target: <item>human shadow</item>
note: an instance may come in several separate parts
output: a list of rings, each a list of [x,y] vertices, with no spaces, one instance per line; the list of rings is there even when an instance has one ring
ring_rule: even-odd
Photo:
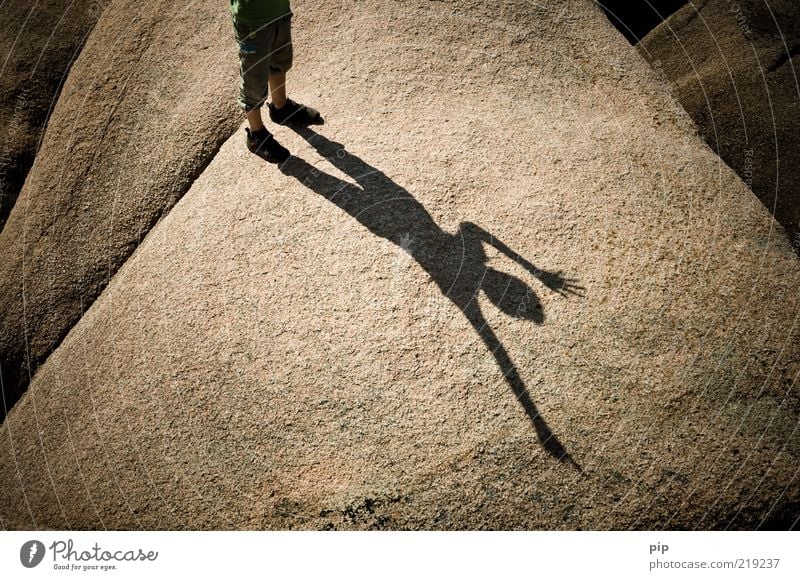
[[[479,289],[504,313],[540,324],[545,320],[542,305],[532,288],[516,277],[487,266],[488,259],[483,244],[489,244],[527,270],[547,288],[563,296],[580,295],[583,289],[572,279],[563,277],[561,272],[550,272],[538,268],[483,229],[470,222],[461,223],[457,231],[451,234],[438,226],[422,204],[383,173],[349,152],[340,144],[331,141],[310,129],[295,129],[303,138],[334,166],[355,181],[358,186],[319,170],[300,158],[292,156],[280,166],[282,172],[297,179],[308,188],[321,195],[356,219],[371,232],[392,242],[412,256],[438,286],[442,293],[460,309],[494,357],[508,384],[532,423],[539,441],[548,454],[580,470],[580,466],[569,455],[538,410],[509,354],[488,323],[480,309],[477,299]]]

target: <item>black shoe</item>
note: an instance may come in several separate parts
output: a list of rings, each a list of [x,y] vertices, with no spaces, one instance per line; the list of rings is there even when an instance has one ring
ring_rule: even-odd
[[[249,150],[270,163],[281,163],[286,161],[290,156],[290,152],[276,141],[273,135],[266,129],[255,132],[251,132],[249,128],[246,128],[247,138],[247,146]]]
[[[280,125],[292,125],[302,127],[306,127],[312,125],[324,125],[324,120],[318,111],[310,107],[295,102],[288,98],[283,108],[277,109],[272,103],[268,104],[270,119],[274,122]]]

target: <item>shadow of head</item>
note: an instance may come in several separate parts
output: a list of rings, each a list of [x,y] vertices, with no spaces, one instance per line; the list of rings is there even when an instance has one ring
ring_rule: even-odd
[[[579,286],[576,279],[564,277],[561,271],[548,271],[537,267],[489,232],[471,222],[462,222],[455,234],[443,230],[419,201],[379,170],[349,152],[341,145],[309,129],[296,129],[297,133],[335,168],[348,176],[348,182],[315,167],[298,157],[291,157],[279,167],[284,174],[294,177],[309,189],[323,196],[357,220],[372,233],[398,245],[412,256],[444,294],[460,309],[494,358],[506,382],[534,426],[537,438],[548,454],[581,470],[579,465],[574,462],[539,412],[514,362],[486,319],[476,298],[480,290],[501,311],[508,316],[541,324],[545,318],[541,302],[531,287],[517,277],[489,267],[485,245],[490,246],[534,277],[549,290],[562,296],[582,295],[583,287]]]
[[[489,300],[504,313],[514,318],[533,321],[535,323],[540,324],[544,322],[544,313],[541,302],[531,287],[516,277],[488,267],[481,283],[481,288]]]

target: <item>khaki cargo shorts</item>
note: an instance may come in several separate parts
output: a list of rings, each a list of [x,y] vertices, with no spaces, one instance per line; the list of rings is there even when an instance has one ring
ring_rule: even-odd
[[[262,106],[268,96],[268,80],[270,72],[286,72],[292,67],[293,55],[291,32],[291,13],[271,23],[264,25],[250,25],[234,22],[236,40],[239,46],[240,72],[240,88],[238,102],[242,109],[249,111]]]

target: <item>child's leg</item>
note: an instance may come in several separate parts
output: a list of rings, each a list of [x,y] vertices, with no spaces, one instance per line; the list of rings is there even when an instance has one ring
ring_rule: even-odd
[[[239,48],[240,72],[240,81],[238,101],[246,116],[251,132],[261,131],[265,128],[261,116],[261,106],[266,101],[267,87],[265,82],[269,74],[269,62],[262,55],[268,52],[271,42],[270,29],[256,29],[243,24],[234,22],[234,27]]]
[[[246,112],[246,117],[248,121],[251,132],[258,132],[265,128],[262,118],[261,113],[261,107],[259,107]]]
[[[286,72],[271,71],[269,77],[269,86],[272,104],[278,109],[282,108],[286,103],[287,99],[286,86]]]

